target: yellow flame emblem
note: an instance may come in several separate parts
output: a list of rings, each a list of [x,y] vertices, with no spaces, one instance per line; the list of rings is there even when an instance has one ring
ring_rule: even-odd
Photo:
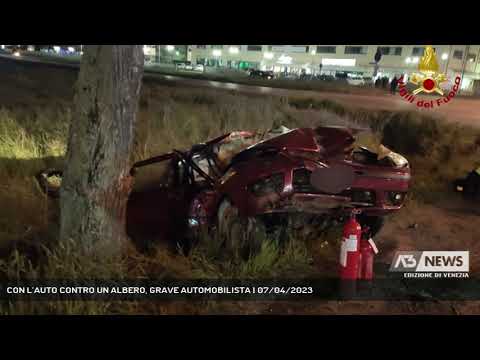
[[[439,73],[439,66],[436,57],[435,51],[431,45],[425,47],[424,55],[420,59],[418,67],[419,73],[414,73],[411,75],[410,82],[420,87],[413,91],[415,95],[421,92],[429,93],[436,92],[443,96],[444,94],[442,90],[439,86],[443,82],[447,81],[446,75],[442,73]]]

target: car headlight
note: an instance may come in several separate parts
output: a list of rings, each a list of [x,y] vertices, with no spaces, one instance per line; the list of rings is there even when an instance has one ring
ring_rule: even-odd
[[[399,206],[400,205],[404,202],[406,195],[406,193],[400,192],[388,192],[388,199],[391,204],[395,206]]]
[[[374,192],[367,190],[353,190],[351,196],[352,202],[358,203],[362,203],[375,204],[375,196]]]

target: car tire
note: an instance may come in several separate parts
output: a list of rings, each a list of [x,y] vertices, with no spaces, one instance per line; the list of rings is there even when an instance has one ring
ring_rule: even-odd
[[[253,217],[244,218],[240,217],[238,208],[226,197],[218,207],[217,216],[217,223],[218,235],[222,242],[223,248],[228,255],[236,259],[246,259],[259,253],[266,233],[265,226],[261,220]]]

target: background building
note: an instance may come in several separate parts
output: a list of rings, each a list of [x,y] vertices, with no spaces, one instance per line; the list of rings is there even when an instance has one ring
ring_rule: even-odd
[[[145,59],[147,63],[156,63],[171,64],[182,61],[184,62],[188,60],[187,57],[188,45],[144,45],[144,49]]]
[[[211,67],[227,68],[240,70],[251,68],[266,70],[271,70],[277,73],[292,74],[319,74],[334,75],[339,72],[345,72],[366,77],[372,77],[374,70],[373,60],[378,47],[383,53],[377,76],[386,76],[392,79],[394,75],[409,74],[416,69],[420,58],[423,54],[424,47],[420,45],[189,45],[191,60],[194,64],[199,63]],[[480,45],[434,45],[441,71],[446,72],[449,77],[464,71],[464,79],[461,86],[465,90],[472,90],[480,78],[480,67],[479,60]]]

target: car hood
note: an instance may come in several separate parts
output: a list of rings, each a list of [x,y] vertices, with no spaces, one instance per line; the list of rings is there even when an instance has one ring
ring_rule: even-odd
[[[334,155],[338,153],[342,153],[352,145],[355,141],[352,130],[344,127],[335,127],[300,128],[291,130],[268,140],[256,144],[255,147],[261,147],[276,148],[279,150],[285,149],[291,151],[317,152],[320,155],[327,156]]]

